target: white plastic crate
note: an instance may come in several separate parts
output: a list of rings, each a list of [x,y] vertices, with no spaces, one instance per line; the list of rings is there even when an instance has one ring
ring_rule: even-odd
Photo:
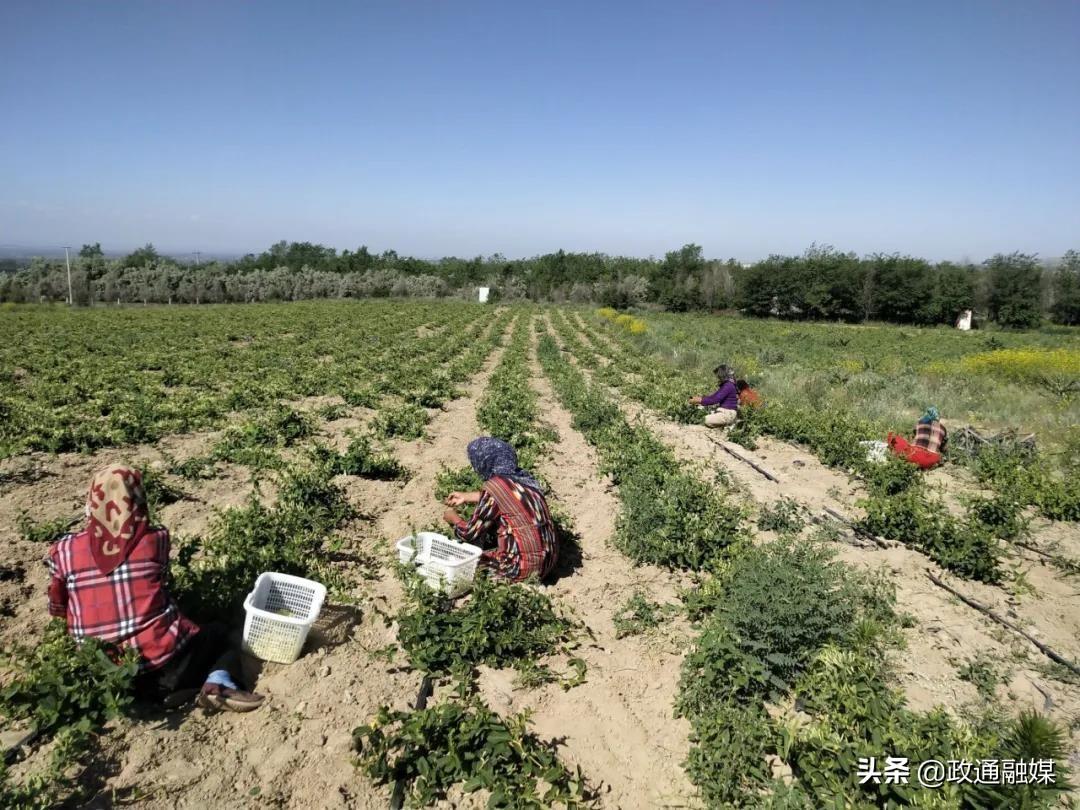
[[[266,572],[258,577],[254,589],[246,598],[244,604],[246,615],[243,636],[243,650],[263,660],[281,663],[292,663],[299,657],[311,627],[317,619],[326,596],[326,588],[320,583],[299,577],[280,573]]]
[[[398,541],[397,548],[400,562],[417,564],[420,574],[431,587],[445,592],[452,596],[457,596],[467,591],[471,586],[482,551],[479,547],[454,540],[435,532],[421,532],[414,536],[407,536]]]
[[[873,440],[869,441],[860,441],[859,445],[865,449],[867,461],[872,462],[882,462],[886,460],[887,456],[888,446],[886,442],[879,440]]]

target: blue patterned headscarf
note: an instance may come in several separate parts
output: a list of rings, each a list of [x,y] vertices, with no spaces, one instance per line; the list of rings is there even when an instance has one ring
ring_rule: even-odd
[[[938,409],[933,406],[929,406],[923,415],[919,420],[919,424],[931,424],[940,420],[940,418]]]
[[[496,475],[513,480],[520,484],[542,492],[543,488],[539,482],[519,467],[515,450],[505,441],[491,437],[479,437],[470,442],[467,448],[468,459],[473,468],[484,481]]]

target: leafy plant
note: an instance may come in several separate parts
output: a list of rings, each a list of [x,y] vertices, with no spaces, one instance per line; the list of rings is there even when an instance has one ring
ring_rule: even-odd
[[[62,518],[47,521],[37,522],[24,511],[16,518],[16,527],[22,540],[27,542],[38,543],[51,543],[61,538],[78,519]]]
[[[173,573],[175,588],[183,610],[197,620],[217,617],[236,609],[261,573],[267,571],[293,574],[319,580],[332,587],[340,585],[341,577],[329,564],[325,545],[328,535],[354,515],[343,491],[331,483],[326,470],[317,468],[296,468],[281,477],[277,504],[267,507],[254,494],[246,506],[227,510],[216,515],[205,537],[191,540],[181,547]]]
[[[666,612],[663,606],[651,601],[641,591],[635,591],[627,601],[614,616],[614,624],[616,631],[616,638],[623,638],[628,636],[642,634],[659,626]]]
[[[558,759],[553,743],[545,743],[528,730],[528,713],[502,718],[477,699],[465,702],[446,702],[415,712],[394,711],[382,706],[373,722],[354,730],[353,735],[361,766],[370,777],[383,784],[397,780],[405,784],[412,807],[428,807],[445,798],[450,787],[459,786],[463,792],[488,791],[488,807],[535,808],[555,806],[577,807],[586,799],[585,781],[580,772],[572,773]]]
[[[404,404],[394,408],[389,408],[380,412],[373,423],[373,430],[376,435],[386,438],[396,437],[406,440],[415,440],[423,437],[428,420],[427,412],[420,406],[413,404]]]
[[[90,749],[93,737],[104,724],[124,713],[131,701],[130,687],[137,670],[137,658],[134,654],[112,655],[109,647],[91,638],[78,643],[68,633],[64,621],[52,621],[43,638],[32,647],[16,645],[0,659],[4,675],[4,685],[0,690],[0,718],[38,735],[35,744],[39,746],[49,739],[55,740],[46,769],[28,776],[19,784],[13,784],[11,774],[0,764],[0,799],[6,807],[52,807],[74,789],[68,773]]]
[[[215,471],[215,460],[209,456],[196,456],[179,463],[173,463],[170,467],[170,472],[188,480],[203,480],[213,478]]]
[[[768,504],[761,507],[757,521],[757,527],[763,531],[774,531],[778,533],[798,534],[806,525],[803,509],[798,502],[788,498],[782,498],[772,504]]]
[[[481,663],[494,667],[511,666],[521,660],[554,653],[570,644],[574,635],[574,623],[559,615],[545,593],[527,585],[503,583],[484,576],[477,576],[469,599],[458,608],[412,573],[403,570],[403,580],[406,585],[406,604],[397,614],[398,638],[412,666],[426,673],[463,677]]]
[[[983,699],[990,701],[994,700],[997,686],[1004,681],[1004,675],[1000,672],[993,659],[988,655],[980,653],[967,661],[957,669],[957,676],[962,680],[973,684]]]
[[[160,508],[188,498],[188,494],[168,481],[161,473],[151,468],[144,468],[142,480],[150,519],[152,523],[157,513]]]
[[[409,473],[389,451],[376,449],[371,439],[366,436],[360,436],[353,439],[343,453],[337,453],[322,445],[317,446],[310,452],[316,464],[324,465],[332,475],[342,474],[377,480],[407,480]]]

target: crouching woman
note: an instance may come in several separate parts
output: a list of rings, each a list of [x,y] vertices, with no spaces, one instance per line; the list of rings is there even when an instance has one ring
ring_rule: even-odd
[[[547,576],[556,564],[559,550],[556,532],[541,485],[531,475],[519,468],[515,451],[507,442],[491,437],[480,437],[469,443],[467,453],[471,466],[485,483],[480,492],[453,492],[446,500],[445,520],[452,526],[458,539],[485,549],[481,560],[493,575],[515,582],[534,576],[541,578]],[[469,503],[477,504],[468,522],[459,515],[454,508]]]
[[[198,692],[197,703],[204,708],[247,712],[262,704],[263,696],[240,689],[234,679],[239,675],[239,652],[230,646],[225,626],[213,623],[200,627],[182,614],[167,588],[170,541],[167,529],[150,526],[141,472],[121,465],[112,465],[98,472],[92,480],[86,503],[87,526],[83,531],[65,536],[53,545],[46,561],[50,571],[49,614],[66,620],[68,631],[77,640],[91,637],[137,654],[140,665],[134,688],[141,697],[172,706]]]

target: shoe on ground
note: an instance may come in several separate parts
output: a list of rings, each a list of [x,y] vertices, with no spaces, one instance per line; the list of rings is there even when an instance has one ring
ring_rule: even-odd
[[[218,684],[205,684],[200,691],[196,704],[201,708],[213,711],[219,711],[223,710],[242,713],[252,711],[260,707],[266,698],[261,694],[225,687]]]

